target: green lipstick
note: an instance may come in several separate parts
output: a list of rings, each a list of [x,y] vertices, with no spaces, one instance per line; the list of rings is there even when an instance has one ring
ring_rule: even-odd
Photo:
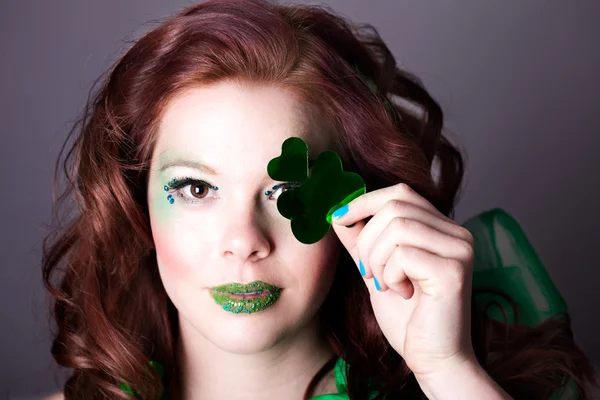
[[[278,299],[281,293],[281,289],[262,281],[255,281],[248,284],[230,283],[210,288],[211,295],[217,304],[221,306],[224,310],[237,314],[241,312],[249,314],[263,310],[274,304]]]

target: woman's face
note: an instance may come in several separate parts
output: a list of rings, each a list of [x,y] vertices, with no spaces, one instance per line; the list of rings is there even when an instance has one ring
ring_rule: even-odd
[[[267,162],[281,154],[281,146],[285,139],[294,136],[302,138],[308,145],[311,160],[328,147],[328,136],[309,116],[302,114],[296,100],[281,89],[269,86],[244,86],[231,82],[222,82],[214,85],[190,89],[174,98],[163,113],[152,159],[148,190],[149,211],[159,270],[166,291],[179,313],[180,325],[184,335],[205,339],[223,350],[239,353],[252,353],[267,349],[297,332],[315,316],[331,285],[340,248],[339,242],[332,229],[322,241],[309,245],[301,243],[293,236],[289,220],[278,213],[276,200],[286,186],[273,190],[273,186],[285,183],[272,180],[267,173]],[[239,287],[259,280],[278,288],[259,286]],[[211,289],[225,284],[221,293]]]

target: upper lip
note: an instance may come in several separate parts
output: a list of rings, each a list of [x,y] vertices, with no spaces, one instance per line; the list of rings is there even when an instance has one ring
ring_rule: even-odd
[[[282,289],[270,284],[263,281],[257,280],[258,281],[251,282],[247,284],[243,284],[234,282],[212,287],[210,289],[216,292],[224,293],[241,294],[254,293],[266,291],[272,292],[276,292]]]

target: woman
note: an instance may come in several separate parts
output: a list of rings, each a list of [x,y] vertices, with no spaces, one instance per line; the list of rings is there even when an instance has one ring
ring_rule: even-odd
[[[61,200],[74,193],[80,213],[44,241],[43,279],[55,299],[54,310],[58,330],[51,350],[58,364],[75,369],[63,388],[65,399],[126,398],[128,391],[143,399],[305,399],[428,398],[545,399],[572,380],[586,399],[585,382],[595,379],[589,363],[573,341],[568,318],[548,321],[537,329],[501,325],[471,311],[472,236],[450,218],[463,173],[462,156],[442,134],[443,112],[415,77],[396,67],[395,60],[374,29],[361,31],[325,8],[237,0],[208,1],[189,8],[145,35],[118,61],[86,109],[65,162],[69,185]],[[306,142],[311,160],[327,149],[339,153],[344,169],[362,176],[368,191],[337,210],[330,229],[321,240],[310,244],[299,242],[276,206],[280,195],[298,186],[267,175],[268,162],[281,154],[282,143],[293,136]],[[439,161],[439,180],[431,176],[433,158]],[[402,105],[387,100],[392,94],[404,100]]]

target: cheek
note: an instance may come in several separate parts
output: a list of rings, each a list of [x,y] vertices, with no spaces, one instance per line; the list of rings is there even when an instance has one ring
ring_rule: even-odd
[[[177,231],[174,224],[176,212],[175,205],[170,203],[166,198],[167,194],[162,191],[162,185],[155,183],[151,186],[153,189],[149,201],[150,220],[152,232],[160,274],[164,280],[172,279],[176,280],[185,279],[189,276],[190,272],[189,263],[185,261],[186,255],[185,246],[181,240],[179,240]]]
[[[310,257],[306,257],[307,252],[302,252],[303,256],[303,262],[309,262],[304,265],[310,265],[314,267],[305,269],[306,279],[313,286],[312,290],[323,291],[327,291],[335,275],[335,269],[339,258],[339,254],[341,250],[341,246],[334,232],[330,231],[317,245],[318,247],[314,249]]]
[[[167,275],[174,279],[179,280],[188,278],[191,273],[191,269],[186,261],[185,256],[186,252],[178,244],[177,237],[158,228],[152,232],[153,234],[158,264],[162,275]]]

